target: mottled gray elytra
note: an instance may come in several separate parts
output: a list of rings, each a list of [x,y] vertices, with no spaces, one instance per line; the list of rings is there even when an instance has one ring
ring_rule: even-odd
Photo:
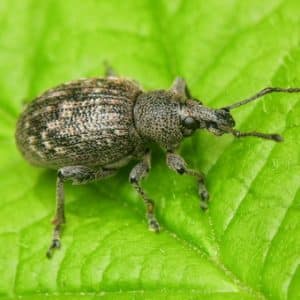
[[[193,176],[197,179],[199,187],[200,206],[204,211],[207,207],[209,195],[204,183],[204,176],[201,172],[188,168],[184,159],[175,152],[183,138],[192,135],[196,129],[206,129],[216,135],[230,133],[237,137],[253,136],[278,142],[283,140],[279,134],[268,134],[257,132],[241,132],[233,128],[235,123],[230,113],[231,110],[273,92],[300,92],[300,88],[266,88],[251,97],[220,109],[213,109],[206,107],[198,100],[192,97],[183,78],[176,78],[169,90],[159,90],[144,92],[135,82],[115,76],[108,70],[105,78],[82,79],[60,85],[43,93],[27,106],[18,120],[16,132],[16,144],[26,160],[36,166],[57,169],[56,198],[56,213],[53,221],[54,229],[52,241],[46,256],[51,257],[55,248],[60,248],[61,229],[65,222],[64,205],[64,184],[65,180],[71,180],[76,184],[82,184],[101,179],[115,174],[118,169],[134,159],[139,161],[130,173],[129,178],[130,182],[144,201],[146,206],[149,228],[155,232],[159,232],[159,225],[154,214],[154,203],[147,195],[141,186],[141,180],[148,174],[150,167],[150,155],[149,146],[150,142],[155,142],[166,150],[166,161],[168,166],[180,174],[185,174]]]

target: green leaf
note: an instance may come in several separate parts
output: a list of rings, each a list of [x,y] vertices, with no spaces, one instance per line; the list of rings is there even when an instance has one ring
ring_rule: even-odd
[[[30,166],[23,160],[14,143],[15,124],[24,100],[30,100],[46,89],[64,81],[89,76],[101,76],[103,72],[103,60],[107,61],[124,76],[138,80],[145,89],[168,88],[176,75],[185,76],[193,95],[212,107],[221,107],[248,96],[267,86],[300,86],[300,5],[298,0],[239,1],[235,0],[213,1],[181,0],[171,1],[147,0],[114,1],[4,0],[0,2],[0,94],[0,159],[1,171],[0,192],[0,297],[28,299],[44,299],[47,294],[52,299],[181,299],[300,299],[300,108],[299,95],[281,94],[273,95],[233,111],[240,130],[256,130],[281,133],[286,140],[279,144],[252,138],[236,140],[229,136],[216,137],[201,131],[185,141],[179,151],[186,159],[191,167],[205,171],[211,198],[210,208],[206,213],[200,212],[196,183],[192,178],[182,177],[167,169],[162,151],[154,149],[152,172],[143,184],[149,195],[156,201],[158,218],[163,228],[159,235],[147,231],[143,204],[128,183],[128,174],[133,164],[123,168],[117,176],[94,184],[66,187],[66,199],[67,223],[63,234],[62,247],[50,261],[44,257],[52,234],[50,221],[54,213],[55,197],[55,173]]]

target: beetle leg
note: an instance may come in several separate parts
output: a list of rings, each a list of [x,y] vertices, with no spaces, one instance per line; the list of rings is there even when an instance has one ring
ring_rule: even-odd
[[[91,168],[83,166],[68,166],[62,168],[58,170],[58,177],[62,177],[63,181],[70,180],[72,180],[73,185],[84,184],[110,176],[116,173],[116,169],[108,169],[102,168],[98,170],[95,170]]]
[[[185,98],[191,99],[192,97],[189,90],[186,82],[184,78],[180,77],[176,77],[171,86],[170,90],[184,97]]]
[[[208,203],[209,195],[206,187],[204,181],[204,175],[202,172],[188,168],[186,163],[184,159],[179,155],[175,153],[171,152],[167,152],[167,154],[166,161],[169,168],[179,173],[180,174],[185,174],[196,177],[199,184],[199,189],[198,193],[201,198],[200,203],[200,207],[205,211],[208,207]]]
[[[150,167],[150,152],[147,152],[144,157],[142,161],[137,164],[131,171],[129,177],[130,182],[138,193],[142,198],[143,199],[146,206],[147,212],[146,216],[147,216],[150,231],[151,230],[157,232],[159,232],[160,228],[159,224],[156,219],[154,213],[154,204],[153,200],[150,199],[144,191],[140,184],[141,180],[148,174]]]
[[[65,222],[64,205],[64,195],[63,178],[58,174],[57,180],[56,183],[56,211],[55,216],[52,222],[54,226],[52,242],[46,254],[49,259],[52,255],[53,251],[56,248],[60,248],[60,238],[62,227],[62,226]]]
[[[49,259],[52,255],[55,248],[60,248],[61,245],[60,240],[62,229],[63,224],[65,223],[64,202],[64,182],[67,180],[72,180],[74,184],[84,184],[92,181],[101,179],[115,174],[116,170],[106,169],[94,170],[84,166],[67,166],[69,167],[64,167],[58,170],[57,180],[56,185],[56,209],[55,216],[52,222],[54,226],[52,242],[46,254]]]
[[[190,99],[197,100],[201,105],[202,103],[200,100],[196,99],[193,97],[192,96],[186,82],[184,78],[180,77],[176,77],[171,86],[170,90],[176,93],[181,96],[185,99]]]
[[[118,77],[118,74],[117,73],[107,61],[104,61],[105,77]]]

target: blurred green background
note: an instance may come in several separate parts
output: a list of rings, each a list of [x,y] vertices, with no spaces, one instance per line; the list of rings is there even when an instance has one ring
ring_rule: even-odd
[[[55,173],[29,166],[16,150],[14,139],[15,123],[25,101],[29,101],[46,89],[63,82],[83,77],[103,76],[103,61],[107,61],[123,76],[137,80],[146,89],[168,88],[176,75],[185,76],[193,95],[212,107],[220,107],[248,96],[267,86],[300,86],[300,4],[298,0],[244,1],[240,0],[208,1],[186,0],[167,1],[151,0],[104,1],[54,0],[1,0],[0,5],[0,223],[0,298],[43,299],[86,299],[98,298],[147,299],[300,299],[300,191],[300,95],[274,95],[234,111],[238,129],[281,133],[286,141],[280,144],[254,139],[234,140],[231,136],[216,137],[202,131],[185,141],[179,151],[193,167],[205,172],[212,202],[206,214],[200,212],[196,185],[193,179],[177,175],[166,168],[162,150],[154,149],[153,170],[143,184],[150,195],[157,202],[157,216],[164,230],[158,235],[148,232],[142,202],[127,182],[131,164],[113,178],[85,186],[66,186],[67,224],[64,231],[61,250],[49,261],[44,256],[51,237],[51,219],[54,212],[55,196]]]

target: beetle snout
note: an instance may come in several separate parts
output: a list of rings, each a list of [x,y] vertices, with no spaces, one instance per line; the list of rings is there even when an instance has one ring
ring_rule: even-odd
[[[220,122],[220,125],[223,126],[229,127],[233,128],[235,126],[235,122],[228,109],[224,108],[225,109],[220,109],[216,111],[217,117]]]

